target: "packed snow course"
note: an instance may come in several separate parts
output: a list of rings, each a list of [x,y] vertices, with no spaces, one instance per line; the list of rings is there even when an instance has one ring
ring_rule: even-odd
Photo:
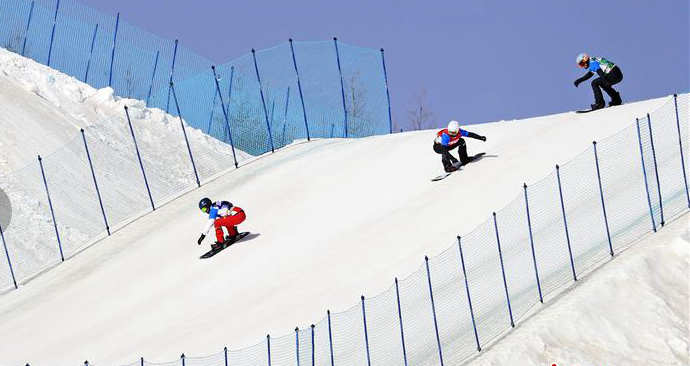
[[[357,347],[337,349],[336,359],[347,365],[366,364],[359,300],[363,293],[370,301],[390,296],[394,276],[402,280],[418,270],[426,254],[433,261],[456,246],[455,236],[469,234],[512,200],[521,198],[523,181],[530,186],[548,176],[552,178],[555,164],[566,162],[608,136],[628,132],[635,118],[660,109],[671,110],[673,98],[665,97],[583,115],[571,113],[529,119],[468,126],[469,130],[489,137],[486,143],[468,139],[469,153],[486,151],[489,156],[440,182],[428,181],[441,170],[440,158],[430,149],[435,130],[348,140],[334,139],[298,144],[242,166],[165,205],[126,226],[43,275],[4,295],[0,307],[0,360],[1,364],[68,365],[88,359],[91,364],[127,364],[143,357],[147,363],[176,360],[183,351],[187,356],[187,366],[211,361],[190,356],[216,355],[213,359],[222,362],[224,349],[243,349],[262,340],[260,345],[246,349],[257,358],[244,360],[245,364],[261,364],[266,356],[266,334],[272,334],[273,365],[295,363],[295,336],[289,331],[299,325],[301,347],[309,347],[309,324],[317,323],[319,360],[327,350],[323,343],[325,309],[332,309],[335,343]],[[687,215],[675,222],[669,214],[666,228],[617,258],[594,274],[579,268],[580,281],[586,283],[561,296],[562,288],[545,288],[546,311],[525,319],[544,307],[535,296],[532,308],[522,310],[517,330],[493,346],[477,363],[516,364],[510,347],[523,347],[515,356],[526,364],[545,362],[584,362],[682,364],[687,361],[687,268]],[[256,234],[206,262],[196,259],[207,247],[195,243],[205,219],[196,209],[199,197],[229,200],[247,211],[248,219],[240,228]],[[182,159],[186,147],[166,145],[169,134],[152,119],[140,128],[151,128],[149,149],[181,157],[157,168],[160,181],[174,181],[190,164]],[[406,334],[409,351],[427,347],[415,364],[438,364],[435,337],[427,326]],[[643,324],[661,318],[668,320],[647,331],[624,324],[645,305]],[[368,334],[374,344],[384,338],[398,344],[397,322]],[[402,292],[403,311],[414,309],[407,300],[428,297],[426,282],[419,283],[417,293]],[[485,249],[466,243],[468,267],[481,270],[471,253],[480,250],[495,251],[494,242],[485,242]],[[615,244],[617,253],[651,230],[651,225]],[[372,364],[390,364],[398,355],[380,355],[380,348],[372,348]],[[684,119],[683,149],[687,149],[687,94],[679,97]],[[667,204],[679,211],[685,197],[674,187]],[[600,302],[609,302],[605,328],[593,309]],[[467,359],[453,347],[444,349],[445,362]],[[673,135],[655,132],[657,150],[665,149]],[[410,324],[430,316],[431,310],[425,307],[421,313],[405,313]],[[44,123],[37,123],[17,139],[42,135]],[[85,206],[80,214],[99,215],[98,205]],[[599,343],[585,342],[587,336],[600,328]],[[623,309],[617,309],[607,296],[613,289]],[[160,116],[159,124],[179,128],[179,123]],[[29,98],[22,113],[30,117],[34,112]],[[502,295],[502,282],[485,290]],[[558,207],[554,207],[553,226],[561,224]],[[639,165],[639,151],[624,151]],[[509,327],[505,308],[501,308],[503,327]],[[529,246],[523,246],[518,256],[530,256]],[[665,165],[677,162],[660,158],[661,174]],[[45,205],[40,218],[50,225]],[[157,113],[140,107],[141,117]],[[606,344],[617,339],[615,354]],[[644,291],[635,291],[638,283],[647,284]],[[633,329],[639,331],[634,336],[620,335]],[[42,112],[50,120],[50,103]],[[376,309],[368,308],[374,324]],[[110,177],[122,173],[117,165]],[[119,100],[111,95],[103,104]],[[653,336],[665,340],[649,344]],[[602,261],[608,260],[604,243]],[[600,217],[601,211],[584,213]],[[668,274],[656,273],[666,267]],[[580,306],[592,300],[591,307]]]

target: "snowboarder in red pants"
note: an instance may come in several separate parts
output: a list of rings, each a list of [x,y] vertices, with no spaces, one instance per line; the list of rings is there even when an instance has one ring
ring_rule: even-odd
[[[246,214],[240,207],[234,206],[229,201],[219,201],[213,202],[208,198],[203,198],[199,203],[199,207],[202,212],[209,214],[209,218],[197,243],[200,245],[212,227],[215,227],[216,238],[216,242],[210,246],[214,250],[218,250],[224,245],[229,245],[233,243],[238,235],[237,225],[243,222],[246,218]],[[223,226],[227,231],[227,237],[224,237]]]

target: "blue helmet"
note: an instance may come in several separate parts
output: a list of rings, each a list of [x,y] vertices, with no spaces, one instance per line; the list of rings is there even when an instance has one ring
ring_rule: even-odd
[[[206,198],[202,198],[199,202],[199,209],[205,212],[208,212],[209,209],[212,204],[212,202],[210,198],[204,197]],[[203,210],[206,209],[205,211]]]

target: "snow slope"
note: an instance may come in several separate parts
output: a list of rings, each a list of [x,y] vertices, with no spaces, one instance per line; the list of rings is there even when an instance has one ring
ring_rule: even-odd
[[[429,179],[440,172],[440,158],[430,149],[435,131],[422,131],[352,140],[332,139],[298,144],[252,162],[143,217],[54,269],[3,297],[0,306],[0,363],[65,364],[80,362],[124,364],[143,356],[150,362],[173,360],[183,351],[188,355],[209,355],[224,348],[239,349],[263,340],[266,334],[287,335],[297,324],[303,327],[323,319],[326,309],[339,312],[356,304],[361,293],[371,297],[390,287],[395,276],[403,278],[419,267],[425,254],[432,256],[453,245],[455,235],[469,232],[519,193],[523,182],[531,183],[552,172],[555,164],[565,162],[598,140],[610,135],[670,101],[665,97],[583,115],[568,113],[519,121],[508,121],[470,126],[468,130],[489,136],[486,143],[468,139],[469,152],[488,151],[488,157],[441,182],[430,184]],[[204,220],[196,206],[201,196],[229,200],[247,211],[248,219],[241,227],[259,235],[230,249],[211,260],[201,261],[196,258],[205,250],[195,244]]]

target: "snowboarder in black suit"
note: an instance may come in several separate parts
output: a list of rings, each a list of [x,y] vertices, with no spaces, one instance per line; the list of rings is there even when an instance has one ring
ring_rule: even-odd
[[[587,53],[581,53],[576,59],[578,66],[589,71],[584,76],[574,81],[575,87],[592,77],[595,73],[599,76],[591,82],[595,98],[595,103],[590,106],[592,110],[600,109],[605,107],[605,103],[601,89],[602,89],[610,96],[611,100],[609,106],[622,105],[622,100],[620,95],[612,86],[622,81],[623,77],[621,70],[616,64],[603,58],[593,57],[591,59]]]

